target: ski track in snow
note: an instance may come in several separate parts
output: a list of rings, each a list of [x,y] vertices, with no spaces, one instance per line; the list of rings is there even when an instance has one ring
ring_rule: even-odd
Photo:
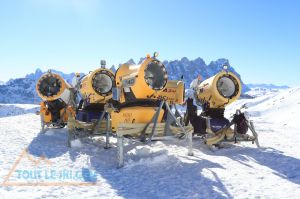
[[[37,158],[43,155],[52,162],[51,168],[60,169],[73,169],[85,172],[93,171],[97,174],[96,179],[83,179],[83,182],[97,181],[97,186],[42,186],[0,187],[0,198],[95,198],[248,198],[300,198],[300,153],[297,146],[300,142],[300,125],[298,121],[300,117],[300,88],[296,87],[282,91],[266,93],[253,99],[242,99],[229,106],[226,113],[228,117],[238,108],[246,103],[249,107],[247,110],[252,117],[256,129],[259,134],[259,140],[262,147],[258,148],[250,143],[244,143],[232,145],[214,152],[208,149],[200,140],[193,139],[194,156],[187,156],[186,142],[184,140],[160,141],[154,142],[150,145],[143,145],[127,141],[131,145],[126,145],[125,167],[117,169],[115,138],[110,138],[113,144],[111,149],[105,150],[103,137],[99,137],[91,139],[77,140],[72,144],[72,148],[66,147],[67,137],[67,129],[57,129],[49,130],[44,134],[40,134],[40,118],[33,113],[37,110],[37,105],[0,105],[0,134],[1,138],[0,155],[0,174],[2,181],[8,173],[24,148],[28,147],[31,156]],[[18,165],[19,169],[28,166],[25,161]]]

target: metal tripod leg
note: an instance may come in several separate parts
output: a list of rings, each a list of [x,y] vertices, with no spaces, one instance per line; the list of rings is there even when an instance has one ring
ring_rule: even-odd
[[[151,142],[151,141],[154,136],[158,120],[158,118],[160,114],[160,112],[164,103],[164,101],[162,101],[158,110],[157,111],[153,120],[153,127],[151,133],[151,135],[148,141],[147,140],[147,144],[149,142]]]
[[[71,141],[74,139],[74,135],[73,137],[74,132],[73,131],[75,130],[72,129],[68,129],[68,137],[67,146],[70,147],[71,147]]]
[[[68,135],[67,146],[70,147],[71,147],[71,141],[75,139],[76,137],[76,123],[75,125],[76,121],[74,116],[72,116],[69,112],[68,121]]]
[[[45,126],[44,119],[44,115],[42,112],[40,116],[41,122],[41,133],[45,133]]]
[[[120,168],[124,166],[124,139],[122,135],[118,135],[117,138],[117,148],[118,168]]]
[[[186,135],[187,135],[185,129],[184,128],[177,119],[170,109],[170,108],[167,102],[165,102],[166,107],[168,111],[168,114],[169,112],[171,117],[181,129],[184,133]]]
[[[68,135],[67,146],[70,147],[71,147],[71,141],[74,140],[75,136],[74,137],[75,131],[74,121],[69,119],[71,118],[69,116],[68,127],[68,133],[67,131]]]
[[[110,115],[108,112],[106,122],[106,140],[105,147],[103,148],[107,149],[110,148],[110,135],[111,131],[109,130],[111,130],[110,123]]]
[[[190,130],[187,135],[188,141],[188,156],[192,156],[195,154],[193,154],[192,139],[192,132],[193,134],[192,130]]]
[[[143,142],[148,143],[151,141],[155,133],[156,128],[156,124],[161,110],[164,103],[163,100],[160,104],[159,108],[154,115],[149,123],[147,123],[147,124],[141,132],[140,140]],[[148,140],[146,140],[146,131],[149,126],[152,123],[154,123],[151,133],[151,134]]]
[[[261,147],[260,146],[258,139],[258,135],[257,132],[256,132],[252,121],[251,120],[249,125],[248,123],[248,126],[252,133],[255,138],[255,140],[254,141],[257,146],[257,147]]]
[[[100,128],[101,124],[102,121],[105,115],[106,111],[106,109],[104,109],[104,110],[101,114],[97,125],[96,125],[94,130],[93,133],[96,134],[100,131],[97,130]]]
[[[190,131],[187,133],[184,128],[180,123],[175,116],[171,111],[169,106],[167,102],[165,102],[166,107],[168,111],[168,115],[169,113],[170,115],[174,120],[175,122],[176,120],[176,123],[181,129],[185,135],[187,139],[188,143],[188,155],[191,156],[193,155],[192,144],[192,131]]]
[[[164,136],[168,136],[171,135],[170,131],[170,127],[169,129],[171,122],[171,120],[169,114],[171,113],[167,113],[167,117],[166,122],[164,129]]]

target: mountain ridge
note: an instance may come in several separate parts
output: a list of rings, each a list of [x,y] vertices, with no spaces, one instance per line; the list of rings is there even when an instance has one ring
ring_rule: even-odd
[[[222,58],[212,61],[207,65],[203,59],[199,57],[193,60],[189,60],[187,57],[183,57],[179,60],[163,61],[163,62],[166,67],[168,74],[169,79],[181,79],[181,76],[183,76],[183,80],[186,84],[186,88],[188,88],[192,80],[196,78],[200,73],[204,80],[214,75],[218,72],[222,70],[224,65],[228,66],[228,70],[234,73],[241,79],[241,77],[237,71],[231,66],[228,59]],[[35,90],[35,85],[37,81],[45,71],[42,71],[39,67],[32,73],[28,74],[22,78],[11,79],[3,85],[0,85],[0,103],[32,103],[36,104],[40,102],[40,99],[37,94]],[[60,75],[68,82],[71,83],[73,76],[74,78],[75,73],[65,73],[57,70],[51,69],[51,71]],[[243,93],[250,90],[245,83],[241,80],[242,84]],[[129,59],[127,63],[133,64],[137,63],[133,59]],[[117,68],[113,65],[109,68],[115,72]],[[141,58],[138,63],[139,63],[145,58]]]

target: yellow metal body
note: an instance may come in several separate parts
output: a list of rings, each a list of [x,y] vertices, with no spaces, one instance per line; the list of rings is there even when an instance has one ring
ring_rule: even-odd
[[[138,106],[140,107],[131,107],[123,108],[119,111],[121,112],[113,112],[111,113],[112,131],[117,131],[119,124],[124,123],[149,123],[155,114],[158,108],[159,107],[142,107]],[[164,111],[163,108],[160,112],[158,119],[158,123],[160,123],[162,121],[163,113],[164,115]]]
[[[116,86],[121,89],[125,87],[130,87],[132,91],[137,99],[148,99],[151,97],[149,96],[157,95],[158,91],[153,89],[149,87],[145,80],[145,72],[144,72],[148,64],[157,59],[148,57],[139,65],[134,65],[124,64],[120,66],[116,73]],[[121,92],[120,99],[120,103],[124,103],[125,101],[124,92]]]
[[[204,81],[198,86],[196,90],[197,97],[201,103],[205,102],[209,104],[209,108],[225,108],[225,106],[235,101],[240,97],[242,88],[241,87],[241,83],[238,77],[234,74],[230,72],[224,71],[219,72],[219,73]],[[222,96],[218,90],[217,85],[217,81],[222,77],[229,77],[233,81],[237,88],[236,87],[236,92],[233,97],[229,98]]]
[[[150,122],[158,108],[156,107],[142,107],[138,106],[140,107],[131,107],[123,108],[118,112],[113,112],[111,113],[112,123],[112,130],[115,131],[117,130],[118,124],[123,123],[146,123]],[[155,93],[157,94],[148,99],[163,99],[169,103],[170,104],[182,104],[184,101],[184,83],[181,81],[173,80],[169,80],[166,86],[166,87],[162,90]],[[158,122],[161,122],[164,111],[163,109],[162,109],[158,118]]]
[[[160,98],[162,99],[170,104],[183,104],[184,100],[185,87],[183,81],[173,80],[168,80],[168,81],[164,89],[160,91],[158,91],[155,95],[150,98],[155,99]]]
[[[43,120],[44,124],[49,125],[52,123],[52,115],[50,111],[48,109],[45,102],[44,101],[40,103],[40,115],[44,116],[43,117]],[[70,106],[68,106],[60,110],[60,116],[62,123],[65,123],[65,125],[68,121],[68,117],[71,116],[75,116],[75,110]]]
[[[145,70],[149,64],[155,62],[160,62],[155,58],[148,57],[139,65],[131,65],[125,64],[121,65],[116,74],[116,85],[121,92],[119,101],[121,104],[126,102],[125,95],[126,89],[133,93],[137,100],[150,100],[154,101],[159,100],[163,100],[171,104],[182,104],[184,101],[184,82],[176,80],[167,80],[167,73],[164,66],[162,64],[162,71],[164,75],[166,82],[164,86],[159,89],[154,89],[146,83],[145,75],[146,77]],[[149,123],[157,111],[158,107],[132,106],[134,107],[127,107],[123,108],[118,112],[116,111],[111,113],[112,125],[112,130],[116,132],[120,124],[125,123]],[[158,123],[162,122],[164,111],[165,110],[161,109],[160,114],[158,118]]]
[[[50,72],[52,73],[46,73],[40,77],[40,78],[37,82],[36,87],[36,91],[39,96],[42,100],[47,101],[53,101],[62,97],[63,94],[65,93],[66,89],[70,89],[71,87],[60,75]],[[53,77],[57,79],[61,82],[61,86],[59,91],[56,95],[50,96],[46,96],[42,94],[39,90],[40,83],[41,83],[43,79],[47,78],[48,77]]]
[[[73,107],[68,104],[70,102],[71,94],[71,90],[70,92],[71,87],[61,76],[55,73],[49,72],[41,76],[36,85],[36,90],[37,94],[41,97],[43,101],[40,104],[40,115],[43,116],[43,123],[49,126],[52,122],[52,116],[51,112],[47,109],[46,102],[48,102],[53,101],[59,99],[63,100],[66,104],[66,107],[61,109],[60,112],[60,116],[61,120],[63,123],[67,123],[68,117],[70,115],[75,115],[75,111]],[[53,77],[59,80],[60,84],[60,88],[57,94],[52,96],[46,96],[42,94],[39,90],[39,87],[41,83],[44,79],[49,77]]]
[[[225,137],[228,139],[232,139],[234,135],[234,133],[233,129],[229,128],[227,129],[223,129],[222,131],[215,135],[206,139],[206,144],[210,146],[217,144],[221,142],[225,139]]]
[[[82,93],[82,97],[90,103],[94,104],[97,103],[105,103],[110,99],[112,98],[112,94],[110,91],[108,94],[102,95],[98,94],[94,89],[92,85],[92,83],[93,79],[96,74],[97,73],[101,71],[102,72],[113,78],[113,82],[114,80],[114,73],[110,70],[102,68],[99,68],[85,76],[81,81],[80,90],[81,95]]]

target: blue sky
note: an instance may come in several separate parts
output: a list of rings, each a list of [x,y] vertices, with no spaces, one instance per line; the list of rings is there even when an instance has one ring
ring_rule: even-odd
[[[149,53],[158,51],[162,60],[170,60],[179,59],[184,56],[193,59],[200,57],[204,59],[206,63],[219,58],[227,58],[240,74],[246,83],[268,83],[283,84],[293,86],[300,85],[300,23],[300,1],[283,0],[279,1],[273,0],[181,0],[154,0],[150,1],[136,0],[22,0],[1,0],[0,5],[0,80],[5,81],[10,78],[21,77],[39,67],[43,70],[52,68],[66,72],[87,72],[99,66],[99,60],[103,58],[107,60],[108,65],[117,64],[125,62],[130,58],[137,60]]]

